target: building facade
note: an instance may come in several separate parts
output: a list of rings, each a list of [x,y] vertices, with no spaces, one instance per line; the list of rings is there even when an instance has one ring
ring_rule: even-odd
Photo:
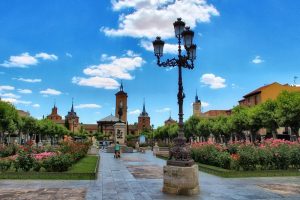
[[[274,83],[263,86],[245,95],[242,100],[239,101],[239,105],[252,106],[259,105],[257,104],[263,103],[269,99],[273,100],[277,98],[280,93],[285,90],[288,91],[299,91],[300,93],[300,87],[290,85],[286,84],[283,85],[279,83],[275,82]]]

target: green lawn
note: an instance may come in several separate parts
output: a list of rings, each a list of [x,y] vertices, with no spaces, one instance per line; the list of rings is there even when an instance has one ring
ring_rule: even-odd
[[[98,156],[94,156],[91,155],[87,156],[82,159],[70,168],[66,173],[91,173],[95,170],[98,158]]]
[[[13,169],[9,170],[8,172],[0,173],[0,179],[52,179],[73,180],[92,180],[97,178],[97,171],[99,162],[99,158],[100,157],[96,156],[89,155],[83,158],[71,167],[68,171],[64,172],[47,172],[43,170],[40,172],[28,171],[30,172],[23,172],[21,171],[17,172],[13,171]]]

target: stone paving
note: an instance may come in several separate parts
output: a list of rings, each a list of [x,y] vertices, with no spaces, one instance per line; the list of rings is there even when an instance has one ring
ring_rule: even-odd
[[[263,178],[221,178],[201,172],[199,173],[200,187],[200,194],[192,197],[168,195],[161,192],[163,182],[162,177],[162,167],[166,164],[164,160],[153,157],[151,152],[141,153],[122,154],[122,159],[114,159],[112,154],[101,152],[101,156],[98,179],[90,181],[86,180],[79,181],[47,180],[0,180],[0,199],[53,199],[57,200],[62,199],[83,199],[85,194],[85,199],[110,200],[164,200],[178,199],[195,200],[226,200],[269,199],[300,200],[300,177],[285,177]]]

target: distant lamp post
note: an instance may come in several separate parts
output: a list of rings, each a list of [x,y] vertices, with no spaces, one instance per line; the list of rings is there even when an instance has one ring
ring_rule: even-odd
[[[185,95],[183,91],[182,74],[182,68],[193,69],[194,67],[194,61],[196,58],[196,46],[193,42],[194,33],[189,27],[185,27],[185,23],[179,17],[176,22],[173,23],[175,32],[175,35],[178,40],[178,54],[177,58],[168,59],[164,62],[161,62],[160,58],[163,56],[163,49],[165,42],[161,40],[158,36],[154,42],[153,40],[154,53],[157,58],[157,65],[161,67],[178,67],[178,92],[177,96],[179,109],[178,117],[179,115],[179,123],[178,121],[179,128],[178,137],[174,139],[175,146],[170,150],[170,157],[168,161],[167,160],[167,165],[180,166],[193,166],[194,162],[190,155],[189,147],[186,144],[186,138],[184,137],[183,124],[183,102]],[[182,39],[186,53],[186,55],[182,55],[182,51],[181,47]]]

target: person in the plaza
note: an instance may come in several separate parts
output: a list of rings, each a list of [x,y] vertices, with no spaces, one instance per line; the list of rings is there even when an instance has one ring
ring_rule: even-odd
[[[120,158],[120,146],[118,141],[115,146],[115,153],[114,157],[116,158]]]

